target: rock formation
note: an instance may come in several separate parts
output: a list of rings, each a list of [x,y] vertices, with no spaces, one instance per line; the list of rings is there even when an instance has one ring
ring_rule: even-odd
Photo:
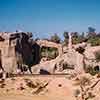
[[[40,40],[36,42],[41,46],[48,47],[54,47],[58,49],[59,53],[58,57],[55,59],[50,61],[46,61],[42,63],[41,63],[38,65],[32,67],[33,74],[34,73],[39,73],[41,69],[43,69],[51,73],[61,73],[59,72],[63,73],[63,69],[64,70],[66,69],[66,71],[68,67],[68,69],[73,69],[74,71],[74,68],[77,74],[77,72],[79,73],[84,72],[83,65],[83,55],[82,55],[76,51],[72,48],[72,43],[71,36],[69,33],[69,43],[68,48],[66,53],[64,54],[61,44],[58,44],[43,40]],[[65,65],[66,68],[65,69],[64,66]]]
[[[8,37],[5,36],[5,37],[6,38],[2,37],[3,40],[0,41],[0,46],[1,58],[0,56],[1,60],[0,63],[1,61],[1,66],[0,67],[2,67],[4,71],[9,72],[14,72],[17,70],[15,70],[17,66],[15,65],[17,65],[16,61],[16,57],[14,56],[16,56],[15,51],[15,44],[13,42],[15,41],[12,41],[12,44],[11,42],[8,38]],[[5,34],[6,34],[6,33],[5,32]]]
[[[40,40],[37,42],[40,46],[49,47],[53,47],[58,48],[59,54],[60,54],[57,58],[50,61],[46,61],[41,63],[38,65],[32,67],[33,74],[34,73],[39,73],[41,68],[42,69],[43,69],[51,73],[60,73],[58,72],[62,73],[65,71],[63,70],[67,70],[64,72],[66,72],[70,73],[69,72],[80,74],[85,73],[85,68],[88,68],[88,66],[93,66],[91,67],[99,65],[100,67],[99,63],[96,62],[95,57],[95,52],[100,51],[100,47],[99,46],[95,47],[88,46],[90,45],[85,42],[84,42],[74,45],[72,43],[71,37],[72,38],[71,34],[69,34],[69,41],[68,48],[64,50],[63,48],[62,50],[62,46],[51,42],[50,41]],[[70,68],[70,71],[69,70]]]
[[[45,40],[39,40],[35,42],[41,47],[46,47],[57,48],[58,50],[59,55],[62,55],[63,53],[62,45],[60,44],[49,41]]]
[[[30,42],[29,44],[29,40],[31,36],[31,34],[29,33],[19,32],[19,33],[17,32],[15,33],[0,33],[0,66],[4,72],[11,73],[16,73],[16,69],[19,67],[20,67],[24,64],[28,65],[29,67],[32,63],[33,61],[32,57],[33,59],[32,55],[33,57],[32,52],[32,47]]]
[[[80,43],[75,45],[72,44],[72,37],[70,33],[69,36],[69,42],[68,47],[66,46],[67,49],[63,49],[65,48],[60,44],[45,40],[41,40],[33,41],[32,37],[32,33],[26,32],[28,33],[22,32],[18,32],[14,33],[0,33],[0,66],[2,70],[8,73],[16,73],[17,69],[21,69],[22,71],[24,70],[23,66],[25,67],[29,66],[28,67],[28,69],[26,68],[27,70],[34,74],[40,74],[40,71],[43,70],[49,72],[50,74],[59,73],[63,73],[68,71],[69,74],[69,72],[78,73],[76,74],[85,73],[84,68],[91,66],[93,67],[98,66],[100,66],[100,62],[96,62],[95,55],[95,53],[100,51],[100,46],[92,47],[88,44],[85,42]],[[49,61],[46,61],[40,62],[40,51],[42,47],[48,47],[55,48],[57,49],[59,54],[56,58]]]

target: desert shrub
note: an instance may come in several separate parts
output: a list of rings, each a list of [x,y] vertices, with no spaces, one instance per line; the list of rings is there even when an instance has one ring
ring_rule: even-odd
[[[51,41],[56,43],[60,43],[61,39],[60,38],[57,34],[53,34],[55,35],[51,36],[51,40],[50,38]]]
[[[100,60],[100,52],[96,52],[95,55],[96,61],[99,62]]]
[[[51,48],[47,47],[49,48],[45,47],[42,47],[41,50],[41,58],[44,57],[48,57],[46,58],[52,59],[56,58],[58,55],[58,50],[55,48]]]
[[[81,92],[79,91],[81,90],[77,89],[74,91],[74,96],[77,97],[79,96]]]
[[[90,79],[84,76],[84,78],[83,76],[80,80],[80,85],[85,86],[85,85],[89,85],[91,83]]]
[[[88,39],[88,43],[91,43],[92,46],[96,46],[100,45],[100,38],[98,37],[92,37]]]
[[[91,66],[87,66],[89,67],[85,69],[86,73],[90,73],[91,75],[95,75],[99,73],[99,69],[98,71],[96,67],[98,66],[95,66],[94,68]]]
[[[79,38],[77,38],[73,37],[72,39],[72,43],[75,44],[79,43]]]

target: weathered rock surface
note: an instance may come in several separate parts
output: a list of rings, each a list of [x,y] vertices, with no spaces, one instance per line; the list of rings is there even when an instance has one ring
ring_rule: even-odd
[[[31,34],[29,33],[19,32],[19,33],[17,32],[15,33],[0,33],[0,56],[1,54],[0,59],[0,67],[3,68],[4,71],[8,73],[16,73],[16,70],[19,64],[21,66],[23,64],[24,64],[31,66],[28,64],[32,64],[33,60],[32,57],[33,59],[32,55],[33,57],[32,52],[32,46],[31,46],[32,44],[28,41],[31,36]]]
[[[64,69],[68,70],[66,69],[74,70],[75,68],[75,72],[78,73],[83,73],[84,72],[83,65],[83,56],[74,50],[70,51],[68,51],[68,53],[62,55],[57,57],[56,59],[50,61],[46,61],[37,65],[32,67],[33,74],[34,73],[40,74],[39,73],[40,69],[42,69],[46,70],[51,73],[54,73],[63,72]],[[64,67],[65,64],[65,69]]]
[[[71,35],[69,35],[69,43],[68,47],[64,47],[64,49],[61,44],[54,43],[50,41],[44,40],[38,40],[34,42],[32,38],[32,34],[31,33],[17,32],[15,33],[0,33],[0,65],[4,70],[5,71],[9,73],[16,73],[17,66],[18,67],[20,67],[24,65],[28,65],[30,72],[32,70],[33,74],[39,74],[41,69],[50,73],[62,73],[68,70],[68,74],[70,72],[69,69],[74,73],[74,72],[78,74],[83,73],[84,73],[84,66],[86,67],[93,66],[91,67],[100,66],[100,62],[96,62],[95,57],[95,52],[99,52],[100,50],[100,46],[92,47],[90,46],[86,43],[85,42],[75,45],[72,44]],[[45,47],[57,48],[59,53],[58,57],[50,61],[46,61],[44,58],[45,61],[41,62],[40,61],[40,48],[44,46]],[[78,52],[79,48],[83,48],[85,50],[83,50],[84,52],[82,53]],[[34,57],[33,54],[33,50],[34,52]],[[36,66],[33,66],[34,65]],[[32,65],[32,68],[31,67]]]
[[[44,40],[39,40],[35,42],[41,47],[43,46],[44,47],[48,47],[57,48],[60,56],[61,55],[63,54],[63,49],[61,44],[55,43],[50,41]]]

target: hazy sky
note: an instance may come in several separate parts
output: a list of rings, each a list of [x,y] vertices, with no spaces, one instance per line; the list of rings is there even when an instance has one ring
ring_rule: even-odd
[[[100,0],[0,0],[0,31],[14,31],[17,29],[24,31],[30,31],[34,33],[36,37],[37,36],[42,37],[46,37],[54,33],[58,33],[61,37],[64,31],[76,31],[81,32],[85,31],[86,33],[88,26],[90,26],[95,27],[97,31],[100,31]]]

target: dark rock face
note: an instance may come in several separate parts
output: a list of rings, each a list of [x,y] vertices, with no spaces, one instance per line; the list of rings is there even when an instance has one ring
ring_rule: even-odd
[[[32,46],[32,47],[34,51],[33,54],[34,52],[34,58],[33,56],[34,62],[34,64],[39,64],[40,60],[40,46],[36,43],[35,42]]]
[[[40,47],[36,42],[35,43],[31,37],[33,36],[29,33],[25,34],[27,33],[22,33],[15,35],[17,36],[16,40],[17,38],[16,42],[16,46],[15,49],[17,58],[17,62],[18,66],[22,66],[22,64],[28,65],[29,67],[30,72],[31,70],[31,66],[36,65],[34,64],[39,64],[40,60]],[[13,37],[14,39],[14,36]]]
[[[98,72],[100,71],[100,67],[98,65],[94,67],[94,70]]]
[[[49,73],[48,71],[44,69],[40,69],[40,74],[43,75],[50,75],[50,71]]]
[[[83,54],[85,50],[84,48],[80,47],[75,50],[77,51],[81,54]]]
[[[18,57],[20,55],[22,58],[22,63],[27,64],[25,65],[32,66],[33,65],[33,61],[32,50],[32,44],[28,42],[30,41],[28,41],[30,37],[26,34],[24,33],[20,33],[19,36],[16,41],[16,45],[15,49]],[[20,63],[20,61],[17,62]],[[19,59],[20,59],[20,58],[19,57]]]
[[[25,64],[26,67],[27,66],[28,69],[31,73],[31,66],[32,66],[39,63],[40,61],[40,47],[32,38],[32,33],[28,32],[20,32],[16,31],[15,33],[0,33],[0,69],[1,67],[8,73],[13,73],[11,72],[16,73],[17,71],[17,69],[23,70]]]

